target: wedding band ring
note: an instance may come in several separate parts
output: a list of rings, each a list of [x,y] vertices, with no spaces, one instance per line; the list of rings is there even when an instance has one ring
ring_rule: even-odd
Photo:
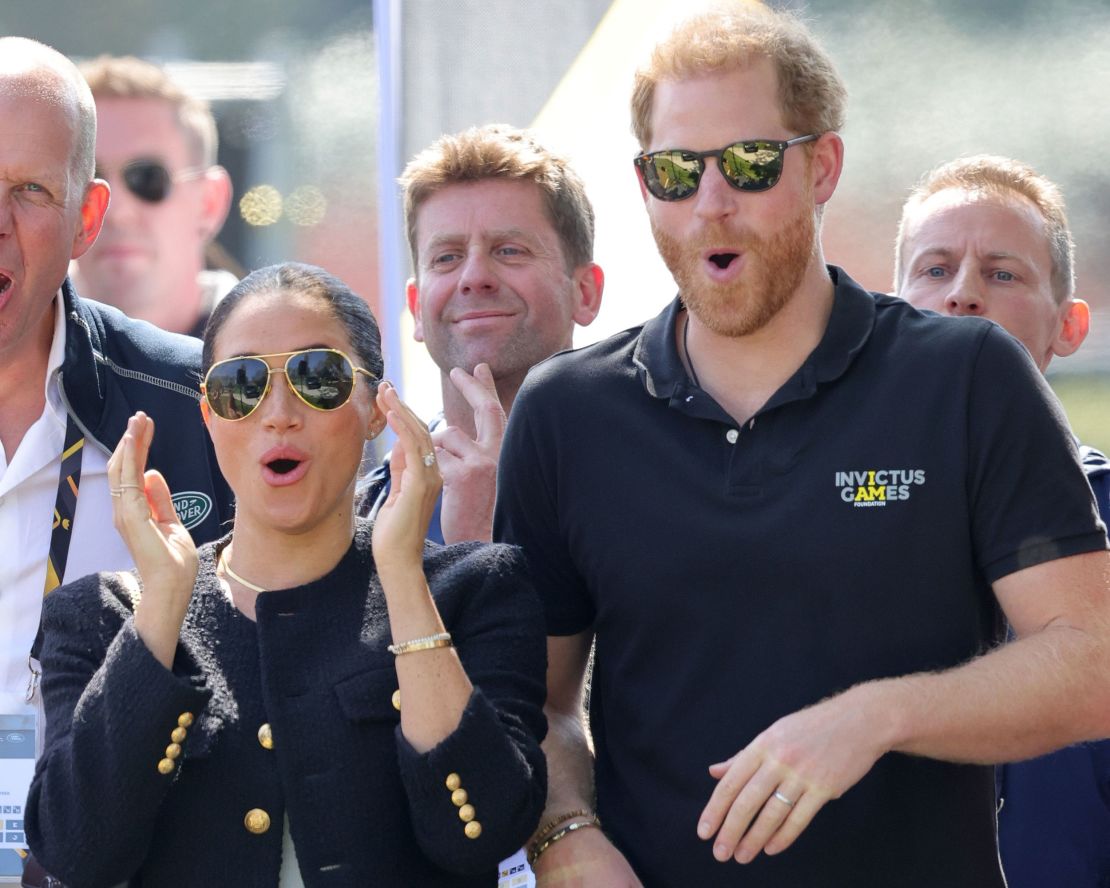
[[[124,489],[128,489],[143,490],[143,485],[125,483],[121,483],[117,489],[121,491]]]
[[[110,496],[117,498],[122,497],[122,492],[119,488],[114,489],[110,488],[109,491]]]
[[[436,461],[435,455],[432,451],[423,455],[422,459],[425,466],[429,468],[435,465]]]
[[[773,797],[777,800],[789,807],[793,807],[795,803],[782,793],[777,790],[773,793]]]

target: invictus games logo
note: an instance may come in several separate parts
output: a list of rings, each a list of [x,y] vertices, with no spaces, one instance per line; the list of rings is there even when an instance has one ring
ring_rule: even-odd
[[[212,499],[202,492],[190,491],[172,495],[172,502],[179,518],[187,530],[191,529],[202,523],[212,510]]]
[[[925,481],[925,471],[921,469],[882,469],[874,470],[835,472],[835,484],[839,488],[842,500],[857,507],[884,507],[891,502],[901,502],[909,499],[913,487],[923,485]]]

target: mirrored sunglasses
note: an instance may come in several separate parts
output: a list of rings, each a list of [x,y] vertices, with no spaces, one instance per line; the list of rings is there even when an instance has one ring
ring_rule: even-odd
[[[154,204],[162,202],[169,197],[174,184],[198,178],[204,174],[206,168],[194,167],[172,172],[162,163],[155,160],[139,159],[126,164],[120,171],[120,177],[129,191],[143,201]],[[98,178],[106,178],[99,168],[94,175]]]
[[[293,352],[231,358],[213,364],[206,374],[201,390],[211,410],[222,419],[236,421],[246,418],[257,408],[270,390],[270,378],[275,373],[283,373],[291,390],[304,403],[315,410],[328,411],[340,408],[351,399],[357,374],[362,373],[372,381],[377,379],[370,371],[356,366],[346,354],[338,350],[326,348],[313,348]],[[283,367],[271,368],[265,359],[286,357]]]
[[[783,141],[760,139],[742,140],[717,150],[701,152],[679,149],[670,149],[636,155],[634,162],[648,191],[660,201],[680,201],[696,193],[706,166],[706,158],[717,158],[717,166],[727,182],[735,189],[748,192],[758,192],[772,188],[778,181],[782,173],[785,151],[791,146],[817,140],[821,134],[810,134]]]

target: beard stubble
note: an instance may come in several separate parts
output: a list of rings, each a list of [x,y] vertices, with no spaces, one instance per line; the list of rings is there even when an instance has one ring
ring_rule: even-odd
[[[699,321],[715,334],[731,337],[742,337],[762,329],[787,305],[800,286],[816,247],[816,224],[812,208],[803,205],[802,211],[777,232],[769,236],[762,236],[750,231],[737,232],[722,225],[710,225],[694,238],[682,241],[659,228],[652,218],[651,225],[661,255],[676,281],[683,303]],[[718,283],[709,279],[702,270],[702,255],[706,249],[724,244],[734,245],[742,253],[745,266],[739,278],[727,283]]]

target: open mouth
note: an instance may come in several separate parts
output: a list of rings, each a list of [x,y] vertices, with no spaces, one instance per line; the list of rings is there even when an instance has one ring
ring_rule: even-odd
[[[276,474],[283,475],[287,474],[295,469],[300,465],[300,461],[286,458],[281,458],[266,463],[266,466]]]
[[[708,257],[710,261],[722,270],[727,269],[738,256],[738,253],[730,252],[716,253],[712,254]]]
[[[12,284],[12,279],[3,273],[0,273],[0,295],[1,295],[9,290]]]

